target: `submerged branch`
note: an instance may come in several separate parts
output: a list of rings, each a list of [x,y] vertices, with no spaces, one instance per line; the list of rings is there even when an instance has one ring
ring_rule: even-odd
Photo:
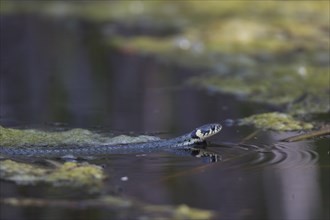
[[[281,140],[281,141],[286,142],[292,142],[301,141],[307,139],[309,139],[321,136],[328,135],[330,134],[330,125],[327,125],[318,130],[314,131],[299,135],[289,137]]]

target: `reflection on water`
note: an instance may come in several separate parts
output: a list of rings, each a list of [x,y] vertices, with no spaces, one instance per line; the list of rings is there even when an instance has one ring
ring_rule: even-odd
[[[308,144],[300,143],[299,144],[279,145],[275,146],[275,152],[279,152],[285,159],[279,162],[277,160],[271,169],[267,169],[264,173],[265,179],[264,183],[266,193],[270,195],[267,203],[269,204],[270,216],[276,214],[282,218],[280,219],[314,219],[321,218],[322,214],[321,201],[322,198],[318,179],[320,178],[317,164],[318,162],[318,155]],[[279,188],[275,193],[273,190],[273,186],[275,180]],[[275,206],[277,205],[274,203],[281,204],[280,206]]]
[[[60,122],[72,127],[97,127],[102,131],[121,130],[127,132],[166,132],[165,137],[173,137],[208,122],[222,122],[229,118],[240,118],[251,114],[269,110],[270,108],[253,103],[240,102],[230,96],[214,94],[192,88],[182,86],[186,78],[199,72],[181,68],[158,62],[154,57],[137,55],[129,51],[118,51],[103,44],[102,37],[90,24],[75,21],[61,22],[54,20],[49,21],[32,16],[13,17],[9,16],[2,16],[1,25],[6,31],[1,33],[1,85],[0,116],[2,125],[11,126],[42,127],[43,122]],[[133,197],[143,201],[155,204],[187,204],[193,207],[215,210],[225,219],[316,219],[329,217],[329,201],[327,184],[329,180],[328,166],[329,156],[326,152],[328,141],[322,144],[313,142],[300,142],[296,144],[276,143],[279,139],[270,133],[264,132],[258,135],[258,139],[250,142],[237,144],[220,144],[225,142],[238,143],[254,131],[249,127],[225,127],[213,140],[206,150],[218,155],[222,159],[216,163],[207,163],[199,158],[164,152],[157,152],[144,154],[114,155],[89,162],[103,165],[109,177],[106,192],[118,187],[121,195]],[[42,209],[13,207],[1,205],[1,214],[2,219],[25,219],[26,216],[43,219],[51,213],[64,219],[71,219],[75,212],[69,209]],[[52,194],[52,189],[37,186],[23,187],[7,182],[1,182],[0,193],[1,197],[63,197],[63,193]],[[107,209],[97,208],[87,212],[95,219],[107,219]],[[83,193],[65,194],[65,198],[80,199]],[[122,177],[128,177],[127,181],[122,182]]]

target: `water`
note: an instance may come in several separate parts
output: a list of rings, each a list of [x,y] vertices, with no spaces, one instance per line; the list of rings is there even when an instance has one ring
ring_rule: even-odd
[[[1,18],[1,26],[8,31],[0,33],[0,39],[5,48],[1,50],[1,98],[0,103],[1,125],[11,127],[62,129],[68,127],[86,128],[100,132],[113,132],[129,134],[148,133],[166,138],[181,135],[205,123],[219,122],[225,125],[228,119],[240,118],[256,113],[275,110],[271,107],[242,101],[228,95],[223,95],[183,85],[188,77],[201,73],[199,70],[177,67],[147,55],[140,55],[125,51],[119,51],[105,45],[100,35],[91,32],[87,24],[76,22],[68,23],[52,20],[47,22],[34,16],[10,17]],[[145,203],[172,205],[186,204],[192,207],[216,211],[222,219],[329,219],[329,139],[323,139],[290,143],[278,141],[294,133],[257,132],[252,138],[245,140],[256,128],[250,127],[225,126],[217,136],[210,138],[211,142],[207,149],[221,156],[221,160],[213,164],[202,159],[187,155],[182,156],[166,152],[158,152],[143,154],[112,155],[106,158],[96,159],[88,162],[102,165],[109,177],[106,181],[104,192],[130,198],[134,198]],[[110,210],[104,207],[63,207],[59,206],[31,207],[10,206],[1,204],[1,219],[86,219],[133,218],[141,215],[135,210]],[[0,193],[1,198],[14,197],[24,197],[62,199],[94,199],[96,195],[79,190],[58,189],[45,186],[19,186],[9,182],[1,181]],[[100,50],[96,56],[92,49]],[[124,212],[128,216],[120,216]]]

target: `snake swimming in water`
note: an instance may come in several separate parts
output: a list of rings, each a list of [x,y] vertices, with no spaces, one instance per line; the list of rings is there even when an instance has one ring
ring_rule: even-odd
[[[11,157],[42,157],[49,158],[73,156],[73,157],[90,156],[113,154],[119,154],[133,152],[145,152],[157,150],[168,149],[187,149],[192,148],[192,146],[199,143],[203,143],[205,139],[217,133],[221,130],[222,126],[219,124],[215,123],[213,124],[207,124],[202,126],[195,129],[191,132],[181,136],[175,138],[148,142],[125,144],[112,145],[86,146],[64,147],[56,147],[58,146],[51,147],[47,146],[43,147],[18,147],[20,148],[12,147],[8,147],[0,146],[0,154]]]

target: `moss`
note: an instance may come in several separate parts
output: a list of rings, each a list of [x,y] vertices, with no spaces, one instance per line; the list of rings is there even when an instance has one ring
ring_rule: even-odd
[[[79,163],[67,162],[56,168],[46,168],[31,164],[17,162],[10,160],[0,161],[0,177],[1,179],[13,181],[19,184],[27,185],[28,184],[47,183],[56,186],[83,187],[88,187],[91,189],[96,189],[101,186],[105,176],[101,167],[95,165],[91,165],[86,163],[80,164]]]
[[[302,122],[294,119],[290,116],[286,114],[274,112],[270,113],[265,113],[261,114],[253,115],[249,117],[245,118],[241,121],[241,125],[247,125],[252,124],[259,128],[265,129],[269,129],[279,131],[288,131],[301,130],[305,130],[312,129],[313,125],[309,123]]]

